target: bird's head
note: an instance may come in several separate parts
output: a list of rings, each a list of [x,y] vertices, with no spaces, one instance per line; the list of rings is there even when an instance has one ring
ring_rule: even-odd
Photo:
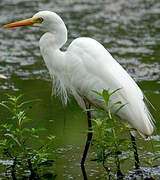
[[[46,42],[41,43],[43,39],[44,42],[44,40],[51,44],[53,44],[58,48],[62,47],[67,40],[67,29],[63,21],[60,17],[60,16],[53,12],[49,11],[41,11],[37,13],[31,18],[20,21],[14,22],[3,26],[3,28],[11,28],[21,26],[33,26],[41,28],[43,31],[47,32],[41,38],[40,42],[40,46],[46,44]],[[54,44],[53,42],[54,40]]]
[[[49,11],[41,11],[37,13],[32,17],[33,18],[23,20],[21,21],[14,22],[3,26],[3,28],[11,28],[21,26],[34,26],[39,27],[45,30],[46,31],[55,31],[60,28],[63,24],[64,27],[64,24],[62,20],[56,13]]]

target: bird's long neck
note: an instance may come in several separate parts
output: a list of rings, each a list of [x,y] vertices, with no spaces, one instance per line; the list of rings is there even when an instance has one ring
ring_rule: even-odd
[[[60,73],[60,68],[61,70],[64,66],[65,61],[65,57],[64,52],[60,51],[60,48],[64,45],[67,40],[67,30],[65,25],[62,20],[57,26],[52,28],[51,24],[49,29],[49,31],[44,34],[41,38],[39,42],[41,53],[49,71],[51,75],[55,74],[55,71],[57,75],[59,71]]]
[[[61,24],[59,24],[56,28],[52,28],[55,30],[51,30],[45,33],[41,38],[39,42],[40,48],[47,48],[52,47],[56,50],[59,49],[66,43],[67,39],[67,29],[64,23],[63,22],[62,20]]]
[[[40,47],[41,53],[45,62],[46,65],[51,75],[52,73],[53,75],[53,71],[59,71],[59,68],[62,67],[62,62],[64,65],[64,52],[60,51],[60,49],[63,45],[65,42],[64,38],[62,37],[58,37],[53,34],[49,32],[47,32],[41,37],[40,42]]]
[[[63,62],[59,62],[62,61],[64,61],[63,53],[64,55],[64,53],[60,51],[60,48],[64,45],[67,40],[67,29],[63,21],[59,21],[61,22],[55,26],[52,27],[52,24],[50,24],[48,32],[45,33],[41,38],[39,42],[41,53],[48,68],[48,69],[51,68],[47,65],[51,64],[54,64],[54,66],[57,66]]]
[[[65,29],[62,30],[57,32],[48,32],[43,35],[40,40],[40,50],[46,65],[53,80],[54,86],[54,93],[60,95],[62,100],[66,105],[67,101],[67,91],[64,84],[65,84],[65,52],[60,51],[60,49],[65,43],[67,39],[67,30]],[[54,81],[55,79],[56,81],[56,82]],[[63,79],[62,77],[63,75]]]

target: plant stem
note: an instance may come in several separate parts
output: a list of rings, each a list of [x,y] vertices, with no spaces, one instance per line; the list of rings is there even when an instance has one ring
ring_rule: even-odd
[[[31,173],[30,178],[31,179],[37,179],[38,177],[37,178],[37,173],[34,171],[32,166],[31,159],[29,159],[27,160],[28,164],[28,167]]]
[[[17,179],[15,175],[16,170],[15,169],[17,163],[16,160],[18,158],[15,157],[13,161],[13,165],[11,165],[11,172],[13,180],[16,180]]]
[[[119,179],[123,179],[123,175],[120,169],[120,164],[119,155],[118,157],[119,150],[118,146],[116,133],[114,127],[112,129],[114,139],[115,149],[115,159],[117,167],[117,178]]]

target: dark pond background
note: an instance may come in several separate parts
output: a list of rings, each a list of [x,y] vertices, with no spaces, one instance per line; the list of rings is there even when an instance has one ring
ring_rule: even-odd
[[[0,0],[0,26],[13,21],[28,18],[40,10],[50,10],[58,13],[63,19],[68,29],[69,39],[64,48],[65,50],[72,40],[80,36],[88,36],[98,40],[129,73],[137,82],[147,97],[158,111],[151,110],[156,121],[157,128],[155,135],[159,134],[160,126],[160,42],[160,1],[158,0],[81,0],[4,0]],[[68,107],[63,107],[60,101],[56,98],[51,96],[51,82],[48,71],[40,54],[38,44],[41,34],[36,28],[30,27],[12,29],[6,30],[0,29],[0,74],[7,76],[7,80],[0,79],[0,100],[4,99],[6,93],[15,94],[24,93],[26,99],[38,98],[43,100],[32,109],[31,115],[34,120],[33,126],[42,126],[48,129],[48,132],[57,135],[57,145],[63,148],[63,155],[57,160],[56,167],[53,168],[57,175],[57,180],[68,179],[82,179],[82,176],[79,164],[84,147],[87,127],[87,123],[85,114],[78,106],[72,97]],[[103,168],[95,162],[91,162],[90,157],[93,153],[91,149],[86,166],[87,172],[89,179],[103,179]],[[147,143],[139,138],[139,145],[144,147],[149,148]],[[126,170],[130,169],[133,165],[127,166],[122,167]],[[0,118],[6,116],[0,110]],[[154,172],[158,178],[159,171],[155,170]],[[1,165],[7,162],[0,160]],[[160,135],[154,137],[160,140]],[[0,177],[4,178],[2,172]]]

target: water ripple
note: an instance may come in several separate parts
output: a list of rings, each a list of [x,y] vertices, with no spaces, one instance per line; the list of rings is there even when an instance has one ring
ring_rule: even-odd
[[[109,51],[127,70],[135,79],[142,80],[154,80],[159,79],[160,59],[160,33],[159,35],[160,23],[159,19],[160,17],[160,2],[154,0],[150,1],[132,0],[127,1],[123,0],[118,1],[114,0],[111,2],[107,0],[94,1],[86,0],[81,1],[73,0],[64,0],[60,1],[56,0],[54,2],[50,0],[36,1],[27,0],[23,1],[19,0],[4,0],[0,1],[1,21],[1,25],[13,21],[30,17],[36,12],[40,10],[51,10],[59,13],[64,20],[69,30],[69,39],[64,48],[65,50],[73,38],[81,36],[88,36],[94,38],[103,44]],[[31,79],[36,76],[46,79],[49,77],[39,51],[38,42],[41,35],[41,32],[34,28],[17,28],[15,29],[4,30],[0,29],[0,67],[6,75],[11,76],[15,74],[21,78],[25,77],[26,78]],[[22,67],[26,67],[25,71]],[[32,68],[26,68],[32,66]]]

